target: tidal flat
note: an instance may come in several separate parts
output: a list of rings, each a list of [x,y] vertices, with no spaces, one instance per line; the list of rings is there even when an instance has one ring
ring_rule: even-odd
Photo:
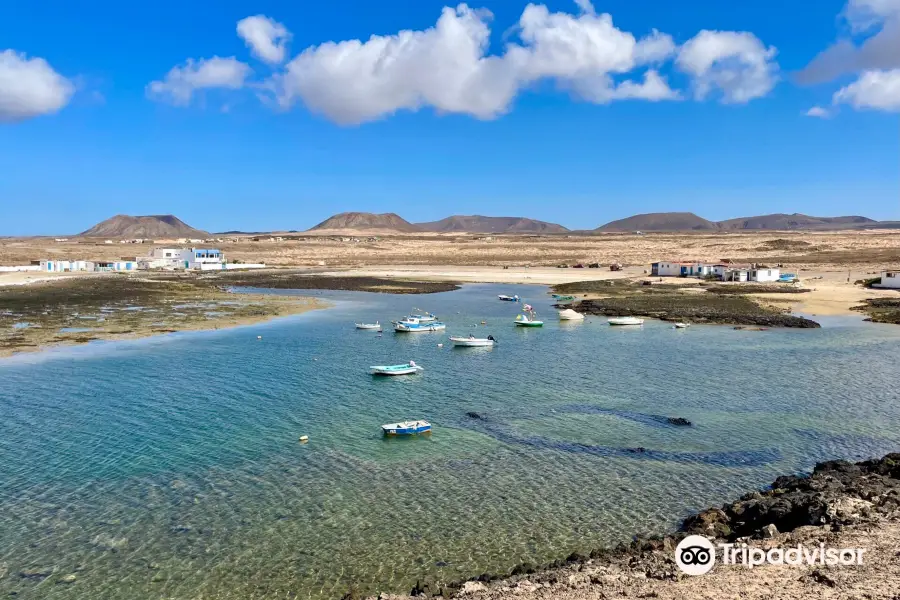
[[[60,345],[84,344],[92,341],[135,338],[187,330],[216,329],[252,323],[322,307],[327,305],[313,298],[231,293],[225,288],[194,274],[159,274],[143,276],[111,273],[67,278],[24,285],[0,287],[0,357]]]

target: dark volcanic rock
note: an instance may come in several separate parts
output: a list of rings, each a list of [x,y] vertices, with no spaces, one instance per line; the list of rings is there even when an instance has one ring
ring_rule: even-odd
[[[776,479],[770,490],[748,494],[736,502],[717,509],[709,509],[686,518],[680,530],[690,534],[710,535],[728,539],[757,534],[773,525],[779,532],[788,532],[805,525],[846,524],[864,520],[874,513],[895,511],[900,503],[900,454],[895,453],[878,460],[870,460],[854,464],[846,461],[829,461],[818,464],[808,477],[783,476]]]
[[[658,294],[638,294],[626,296],[581,301],[573,307],[576,311],[586,314],[602,316],[635,316],[655,318],[671,321],[686,321],[697,323],[748,325],[762,327],[778,327],[817,328],[821,326],[814,321],[764,308],[744,296],[701,294],[662,293]]]
[[[473,412],[469,411],[471,412],[466,412],[466,416],[472,419],[481,420],[486,420],[483,416],[476,412]]]

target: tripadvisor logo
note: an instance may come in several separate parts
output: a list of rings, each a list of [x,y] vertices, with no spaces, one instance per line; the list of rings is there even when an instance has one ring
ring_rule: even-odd
[[[771,548],[767,550],[751,547],[746,544],[718,544],[719,557],[723,565],[742,565],[747,568],[752,568],[766,564],[798,566],[802,565],[847,566],[863,564],[863,555],[866,550],[861,548],[828,548],[823,544],[810,547],[800,544],[790,548]],[[683,573],[694,576],[706,574],[715,566],[717,553],[716,546],[704,536],[690,535],[683,539],[675,548],[675,561]]]
[[[675,550],[675,557],[676,563],[681,570],[685,573],[692,576],[705,574],[711,570],[715,563],[715,548],[711,542],[705,537],[696,535],[690,535],[683,539],[677,546]]]

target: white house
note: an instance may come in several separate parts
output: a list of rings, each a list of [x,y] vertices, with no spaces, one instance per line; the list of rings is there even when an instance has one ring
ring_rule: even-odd
[[[83,271],[94,271],[95,265],[92,261],[76,260],[72,261],[68,260],[62,260],[44,259],[40,261],[39,271],[48,272],[60,272]]]
[[[881,281],[879,284],[875,284],[873,287],[896,289],[900,289],[900,270],[893,270],[889,271],[885,271],[881,272]]]
[[[206,270],[225,269],[224,255],[216,249],[190,248],[153,248],[148,256],[139,260],[141,269],[164,268],[195,269]]]
[[[757,282],[777,282],[780,278],[780,270],[771,268],[755,268],[750,270],[749,275],[749,280]]]
[[[662,277],[704,277],[713,273],[713,265],[698,261],[659,261],[651,264],[651,275]]]
[[[749,280],[750,274],[750,268],[744,265],[728,264],[715,264],[712,272],[715,277],[723,281],[745,282]]]
[[[129,271],[136,270],[138,265],[137,260],[126,261],[121,260],[119,261],[97,261],[93,270],[98,271]]]

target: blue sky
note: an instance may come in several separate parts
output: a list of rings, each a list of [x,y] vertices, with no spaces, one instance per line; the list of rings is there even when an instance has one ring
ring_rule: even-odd
[[[900,0],[735,3],[706,0],[681,3],[662,1],[549,2],[526,9],[526,2],[488,0],[469,4],[475,12],[429,0],[383,3],[219,2],[83,3],[37,0],[5,6],[0,24],[0,235],[72,234],[114,214],[172,214],[209,231],[305,229],[339,211],[395,212],[411,221],[433,220],[452,214],[523,215],[584,229],[639,212],[687,210],[713,220],[773,212],[800,212],[819,215],[856,214],[900,221],[900,50]],[[362,45],[342,42],[437,27],[434,31]]]

